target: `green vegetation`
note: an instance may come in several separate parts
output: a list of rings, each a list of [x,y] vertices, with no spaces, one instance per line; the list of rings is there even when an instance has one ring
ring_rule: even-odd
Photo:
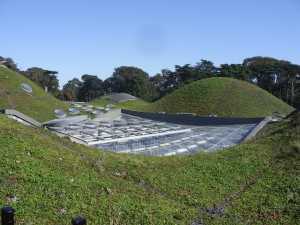
[[[107,99],[96,100],[88,103],[99,106],[104,106],[107,104],[113,104],[118,108],[123,108],[140,111],[150,111],[155,112],[164,111],[168,113],[186,112],[195,113],[199,115],[206,115],[215,114],[226,117],[248,117],[271,116],[273,111],[277,111],[281,113],[287,114],[293,109],[290,106],[263,90],[252,84],[230,78],[209,78],[196,81],[177,90],[158,101],[151,104],[143,101],[128,101],[121,103],[116,103]],[[41,122],[54,119],[53,110],[58,109],[67,110],[70,106],[66,103],[60,101],[23,76],[11,70],[0,67],[0,72],[0,108],[7,109],[15,109]],[[21,83],[27,83],[32,86],[34,92],[30,93],[25,92],[20,86]]]
[[[87,218],[89,224],[190,224],[194,221],[201,221],[205,224],[235,224],[244,223],[267,224],[300,224],[300,162],[300,114],[288,119],[276,125],[269,125],[256,139],[226,150],[209,153],[201,151],[196,155],[164,157],[118,154],[103,151],[73,143],[66,138],[61,138],[42,128],[27,127],[0,114],[0,197],[0,205],[10,205],[16,209],[17,224],[68,224],[73,217],[80,216]],[[93,105],[104,106],[112,103],[118,108],[124,108],[145,111],[149,109],[153,111],[180,112],[195,112],[199,114],[217,114],[221,116],[268,116],[274,111],[289,113],[292,108],[266,92],[245,82],[229,78],[208,78],[185,86],[157,102],[151,104],[141,101],[129,101],[117,104],[104,98],[88,103]],[[8,69],[0,68],[0,108],[16,109],[42,122],[53,118],[53,109],[60,108],[65,110],[70,106],[56,99],[21,75]],[[33,87],[33,93],[27,93],[21,89],[20,83],[27,83]]]
[[[66,110],[70,106],[66,103],[62,102],[54,97],[50,94],[45,92],[44,90],[34,83],[27,78],[18,73],[6,68],[0,67],[0,109],[14,109],[19,111],[27,115],[40,122],[43,122],[48,120],[55,119],[53,112],[56,109],[61,109]],[[31,94],[23,90],[20,85],[23,83],[27,83],[32,87],[33,91]]]
[[[70,219],[79,215],[87,218],[90,224],[189,224],[196,220],[209,224],[235,224],[246,222],[260,224],[299,224],[300,188],[300,116],[298,115],[277,125],[270,125],[257,139],[226,150],[212,153],[201,152],[191,156],[149,157],[138,155],[115,154],[98,150],[73,143],[66,138],[60,138],[46,130],[24,126],[4,116],[0,116],[0,153],[1,192],[0,205],[12,205],[17,210],[16,217],[20,224],[58,224],[68,224]]]
[[[57,76],[58,72],[56,71],[45,70],[41,68],[36,67],[30,68],[29,68],[25,71],[23,71],[20,73],[32,81],[43,89],[46,87],[47,87],[48,92],[52,93],[55,96],[59,95],[59,81],[57,78]]]
[[[199,115],[207,115],[214,114],[225,117],[256,117],[271,116],[273,111],[277,111],[287,115],[293,108],[267,92],[250,83],[230,78],[209,78],[196,81],[181,88],[143,109],[147,111],[157,112],[162,111],[173,114],[179,112],[192,113],[196,113]]]
[[[218,77],[228,77],[246,81],[255,85],[267,91],[273,95],[279,98],[286,103],[296,108],[300,107],[300,84],[298,79],[300,72],[300,66],[284,60],[279,60],[274,58],[257,56],[244,59],[242,64],[221,64],[220,67],[215,67],[213,62],[203,59],[195,65],[187,64],[183,66],[175,65],[175,72],[168,69],[162,69],[161,73],[151,76],[140,68],[129,66],[121,66],[116,68],[111,76],[103,81],[95,75],[85,74],[81,76],[81,81],[76,78],[71,79],[64,85],[62,90],[58,90],[59,82],[57,76],[58,72],[35,67],[29,68],[25,71],[20,70],[11,58],[4,58],[0,56],[0,61],[6,61],[4,65],[12,70],[22,74],[43,88],[47,86],[52,95],[62,100],[71,101],[83,101],[87,102],[100,97],[105,93],[126,93],[147,101],[153,102],[182,87],[193,82],[207,78]]]
[[[171,201],[146,190],[118,175],[119,170],[107,170],[107,163],[115,158],[117,164],[122,162],[120,155],[109,154],[101,151],[80,146],[65,139],[61,139],[46,130],[23,126],[11,120],[4,116],[0,116],[0,125],[4,128],[0,132],[0,141],[1,161],[0,170],[1,176],[0,205],[11,205],[17,210],[16,217],[20,224],[68,224],[72,218],[81,215],[87,218],[90,224],[173,224],[178,222],[174,217],[179,212],[183,217],[180,223],[184,224],[196,216],[196,210],[179,202]],[[94,153],[96,151],[95,158],[91,157]],[[92,153],[90,157],[86,152]],[[83,153],[87,158],[82,157]],[[106,158],[111,159],[106,162]]]
[[[70,106],[70,105],[57,99],[50,94],[45,92],[44,90],[24,76],[18,73],[6,68],[0,67],[0,109],[14,109],[19,111],[27,115],[40,122],[44,122],[53,119],[57,119],[52,112],[56,109],[62,109],[66,111]],[[123,108],[135,110],[142,110],[146,106],[150,104],[143,101],[129,101],[121,103],[116,103],[107,99],[102,99],[88,103],[99,106],[104,106],[107,104],[114,104],[118,108]],[[27,83],[32,87],[33,91],[31,94],[23,90],[20,85],[23,83]]]

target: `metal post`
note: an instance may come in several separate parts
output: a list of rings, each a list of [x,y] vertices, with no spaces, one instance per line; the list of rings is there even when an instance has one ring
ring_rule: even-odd
[[[78,217],[73,219],[72,219],[71,223],[72,221],[72,225],[86,225],[86,219],[84,218]]]
[[[1,208],[1,224],[4,225],[14,225],[14,215],[15,209],[9,206],[4,206],[6,207]]]

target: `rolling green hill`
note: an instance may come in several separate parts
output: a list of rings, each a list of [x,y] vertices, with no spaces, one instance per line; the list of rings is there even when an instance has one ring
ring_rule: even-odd
[[[50,94],[45,92],[44,90],[34,83],[22,75],[15,72],[11,70],[6,68],[0,67],[0,109],[14,109],[19,111],[27,115],[40,122],[44,122],[48,120],[55,119],[53,112],[55,109],[59,109],[68,110],[69,105],[57,99]],[[20,85],[23,83],[27,83],[32,87],[33,91],[29,93],[23,90]]]
[[[53,113],[55,109],[62,109],[66,111],[70,106],[68,103],[60,101],[45,91],[33,82],[22,75],[6,68],[0,67],[0,109],[14,109],[19,111],[26,115],[31,117],[36,120],[40,122],[44,122],[52,119],[56,119]],[[138,100],[134,101],[128,101],[120,103],[116,103],[107,99],[102,99],[100,100],[96,100],[88,103],[97,106],[104,106],[107,104],[114,104],[118,108],[124,108],[134,110],[142,110],[144,107],[149,105],[149,103],[142,101]],[[20,85],[23,83],[27,83],[32,87],[33,91],[31,94],[23,90]]]
[[[60,138],[44,129],[24,126],[0,114],[0,197],[0,205],[10,205],[16,209],[16,218],[19,224],[69,224],[71,219],[78,216],[86,217],[89,224],[191,224],[194,220],[206,224],[240,224],[244,223],[265,224],[299,224],[300,188],[300,144],[299,140],[300,116],[298,115],[276,125],[270,125],[257,139],[226,150],[210,153],[200,152],[196,155],[164,157],[118,154],[106,152],[73,143],[65,138]]]
[[[155,112],[163,111],[167,113],[175,114],[178,112],[193,113],[197,113],[197,115],[216,115],[224,117],[252,117],[271,116],[272,112],[276,111],[287,115],[293,108],[274,96],[256,86],[249,83],[231,78],[209,78],[194,82],[179,89],[145,108],[144,110]]]
[[[89,103],[98,106],[104,106],[107,104],[113,104],[118,108],[123,108],[140,111],[146,111],[157,112],[162,111],[173,114],[178,112],[193,113],[200,115],[215,115],[227,117],[248,117],[271,116],[272,112],[276,111],[287,115],[293,109],[291,107],[269,93],[249,83],[229,78],[210,78],[194,82],[179,89],[156,102],[151,104],[141,101],[129,101],[121,103],[117,103],[104,99],[94,101]],[[0,67],[0,109],[15,109],[27,115],[40,122],[55,119],[53,112],[56,109],[60,109],[67,110],[70,105],[55,98],[51,95],[25,77],[6,68]],[[33,89],[32,93],[25,92],[20,86],[23,83],[28,83]]]
[[[296,115],[285,120],[278,124],[268,125],[256,139],[225,150],[209,153],[200,151],[196,155],[163,157],[121,154],[107,152],[73,143],[68,138],[61,138],[43,128],[27,127],[3,115],[0,116],[0,206],[10,205],[16,209],[16,224],[69,224],[72,218],[79,216],[87,218],[88,224],[190,224],[194,222],[208,224],[300,224],[300,181],[300,115]],[[173,106],[181,112],[184,98],[175,97],[179,92],[183,96],[190,96],[194,93],[201,93],[202,99],[212,99],[204,101],[195,96],[192,101],[202,101],[210,109],[225,109],[232,105],[227,101],[236,91],[240,97],[255,92],[257,97],[247,97],[245,101],[250,101],[264,94],[269,97],[259,97],[269,111],[263,111],[262,106],[256,111],[249,106],[258,107],[257,103],[247,103],[249,111],[242,109],[242,103],[235,102],[235,110],[224,113],[224,116],[261,116],[276,110],[285,114],[292,109],[283,104],[282,109],[278,107],[282,102],[251,85],[247,86],[244,82],[221,78],[214,78],[205,80],[196,82],[186,86],[161,100],[177,101],[182,103]],[[27,79],[20,75],[4,68],[0,68],[0,108],[16,109],[40,121],[44,121],[53,118],[52,111],[56,108],[68,109],[69,105],[61,102],[45,92]],[[25,93],[20,87],[20,83],[28,83],[34,88],[32,93]],[[130,101],[128,108],[141,106],[139,102]],[[92,104],[99,105],[110,103],[106,100],[101,100]],[[272,100],[274,109],[270,110],[271,106],[266,103]],[[212,101],[218,92],[219,101]],[[209,115],[218,111],[209,110]],[[244,94],[242,90],[248,90],[248,94]],[[151,106],[143,105],[143,109]]]

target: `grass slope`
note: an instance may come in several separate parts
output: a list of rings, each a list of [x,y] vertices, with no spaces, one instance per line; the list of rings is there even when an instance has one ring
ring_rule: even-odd
[[[197,113],[199,115],[210,115],[212,114],[224,117],[252,117],[271,116],[273,111],[277,111],[286,114],[288,114],[293,108],[274,96],[260,88],[247,82],[242,81],[231,78],[209,78],[194,82],[181,88],[152,104],[143,110],[155,112],[163,111],[167,113],[175,114],[178,112]]]
[[[170,224],[177,223],[173,215],[179,212],[183,215],[182,225],[196,216],[196,209],[191,209],[180,203],[171,201],[142,189],[137,185],[122,178],[116,173],[122,171],[107,171],[106,166],[106,157],[114,159],[113,155],[102,152],[93,158],[81,151],[82,147],[59,138],[43,129],[25,127],[3,116],[0,116],[0,125],[5,128],[0,130],[0,147],[1,157],[0,172],[1,176],[0,189],[0,205],[11,205],[17,209],[16,216],[19,224],[69,224],[71,219],[79,215],[86,217],[89,224]],[[88,152],[96,150],[87,148]]]
[[[300,115],[276,125],[272,125],[257,139],[226,150],[212,153],[201,152],[192,156],[150,157],[109,153],[72,143],[67,138],[60,138],[41,128],[26,127],[4,116],[0,116],[0,162],[0,205],[11,205],[17,210],[16,215],[19,224],[68,224],[70,219],[79,215],[87,218],[89,224],[191,224],[194,220],[208,224],[237,224],[241,223],[270,224],[300,224],[300,194]]]
[[[50,94],[45,92],[44,90],[28,79],[22,75],[15,72],[11,70],[6,68],[0,67],[0,109],[14,109],[19,111],[27,115],[40,122],[44,122],[48,120],[55,119],[53,112],[55,109],[59,109],[68,110],[69,105],[57,99]],[[20,85],[23,83],[27,83],[32,87],[33,91],[32,93],[25,92]]]
[[[66,111],[70,106],[70,105],[57,99],[50,94],[45,92],[44,90],[34,83],[22,75],[15,72],[6,68],[0,67],[0,109],[14,109],[19,111],[27,115],[40,122],[44,122],[53,119],[57,119],[52,112],[56,109],[62,109]],[[114,104],[118,108],[124,108],[134,110],[142,111],[144,107],[149,105],[149,103],[140,100],[134,101],[128,101],[121,103],[116,103],[107,99],[102,99],[88,103],[97,106],[104,106],[107,104]],[[27,83],[32,87],[33,91],[32,93],[25,92],[20,85],[23,83]]]

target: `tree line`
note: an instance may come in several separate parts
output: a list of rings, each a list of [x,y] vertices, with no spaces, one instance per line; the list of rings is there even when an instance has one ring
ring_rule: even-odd
[[[106,94],[124,92],[133,95],[146,101],[153,102],[181,87],[192,82],[206,78],[213,77],[230,77],[246,81],[252,83],[269,92],[294,107],[300,107],[300,66],[287,61],[268,57],[255,56],[257,57],[245,58],[241,64],[222,64],[218,67],[214,66],[213,62],[206,60],[202,60],[194,65],[186,64],[182,66],[176,65],[174,71],[167,69],[162,69],[161,73],[151,76],[140,68],[129,66],[122,66],[114,69],[113,74],[103,81],[96,75],[92,75],[86,74],[82,75],[81,80],[74,78],[70,80],[63,86],[62,90],[59,90],[59,82],[57,78],[58,71],[45,70],[37,67],[29,68],[25,71],[20,71],[11,58],[6,58],[0,57],[0,61],[7,61],[4,65],[11,69],[21,73],[43,88],[47,87],[48,91],[61,100],[74,101],[90,101]]]

